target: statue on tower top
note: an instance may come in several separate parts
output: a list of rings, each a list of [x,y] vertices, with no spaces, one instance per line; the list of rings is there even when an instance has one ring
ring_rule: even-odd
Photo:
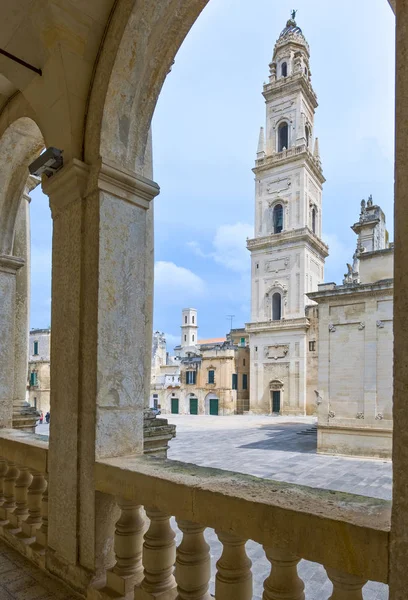
[[[292,21],[293,19],[294,21],[296,17],[296,13],[299,11],[296,9],[292,9],[291,14]]]

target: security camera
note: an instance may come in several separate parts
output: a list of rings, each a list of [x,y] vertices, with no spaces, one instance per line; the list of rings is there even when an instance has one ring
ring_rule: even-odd
[[[39,177],[44,173],[48,178],[53,176],[58,170],[62,168],[63,164],[63,151],[58,149],[54,147],[50,147],[42,153],[38,158],[29,165],[29,170],[30,174]]]

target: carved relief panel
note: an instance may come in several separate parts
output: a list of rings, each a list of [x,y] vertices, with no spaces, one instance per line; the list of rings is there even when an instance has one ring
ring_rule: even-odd
[[[289,352],[289,344],[274,344],[276,345],[264,346],[264,358],[267,359],[276,360],[285,358]]]

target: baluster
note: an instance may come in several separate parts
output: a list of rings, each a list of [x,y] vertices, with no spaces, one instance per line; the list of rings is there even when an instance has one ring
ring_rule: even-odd
[[[41,510],[41,515],[42,519],[41,522],[41,526],[38,530],[36,534],[36,541],[41,548],[40,552],[47,547],[48,531],[48,480],[46,475],[45,480],[46,488],[44,492],[42,497]]]
[[[35,537],[37,530],[41,527],[42,521],[41,507],[42,505],[42,497],[47,487],[46,479],[43,474],[36,471],[32,472],[33,477],[32,482],[28,490],[28,518],[22,524],[22,531],[25,537],[30,538]]]
[[[222,554],[216,565],[217,569],[215,587],[215,597],[219,600],[252,600],[252,576],[251,567],[252,563],[246,554],[245,545],[246,541],[232,534],[219,531],[215,531],[218,537],[223,546]]]
[[[140,584],[143,578],[142,552],[145,521],[142,507],[134,502],[121,499],[117,499],[117,503],[121,511],[120,517],[116,524],[114,546],[116,558],[116,563],[112,570],[107,572],[107,586],[118,593],[122,596],[133,590],[134,586]]]
[[[363,600],[362,589],[367,582],[367,579],[357,576],[341,572],[334,569],[326,568],[327,574],[333,585],[333,592],[329,599],[330,600]]]
[[[206,542],[203,533],[206,528],[194,522],[183,520],[177,520],[178,525],[183,534],[182,540],[176,551],[176,562],[175,573],[177,584],[177,599],[184,600],[210,600],[211,596],[208,590],[208,585],[211,575],[211,568],[209,551],[210,547]]]
[[[32,476],[27,467],[19,467],[19,475],[15,482],[15,497],[16,507],[13,513],[9,515],[9,524],[6,528],[10,530],[16,530],[20,529],[22,522],[26,520],[28,516],[28,503],[27,501],[28,489],[32,481]]]
[[[273,547],[264,547],[265,553],[268,560],[271,564],[271,573],[264,583],[264,587],[263,600],[304,600],[305,596],[304,591],[304,584],[297,572],[297,565],[300,559],[288,551]]]
[[[8,520],[10,515],[14,510],[16,506],[15,495],[15,483],[17,479],[19,474],[19,470],[15,464],[11,462],[8,462],[8,468],[4,480],[4,493],[5,499],[3,504],[0,510],[0,517],[4,524]]]
[[[8,468],[7,462],[2,456],[0,459],[0,505],[4,504],[5,499],[4,490],[4,481]]]
[[[157,599],[162,597],[168,600],[175,598],[177,594],[176,583],[173,573],[175,560],[175,534],[170,525],[170,517],[155,508],[146,508],[146,513],[150,521],[150,526],[144,537],[143,554],[144,578],[140,587],[135,589],[135,600],[144,599]]]

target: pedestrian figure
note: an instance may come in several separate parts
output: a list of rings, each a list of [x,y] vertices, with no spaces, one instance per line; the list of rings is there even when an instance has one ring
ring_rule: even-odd
[[[49,424],[50,422],[50,412],[47,412],[45,416],[46,423]]]

